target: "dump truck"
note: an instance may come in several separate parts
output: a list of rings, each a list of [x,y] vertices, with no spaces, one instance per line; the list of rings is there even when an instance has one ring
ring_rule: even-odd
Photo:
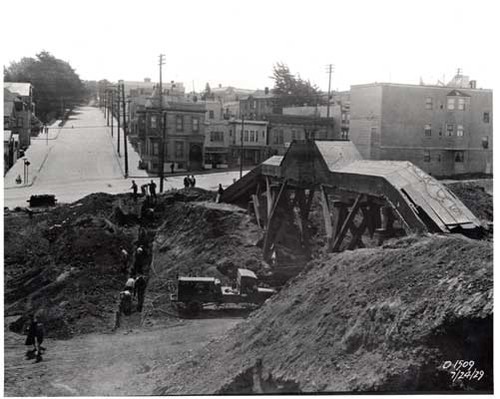
[[[219,279],[211,277],[178,277],[177,279],[175,292],[171,294],[171,301],[178,306],[180,310],[184,310],[191,314],[197,314],[202,310],[204,305],[214,305],[219,306],[225,304],[248,304],[261,305],[267,299],[277,291],[275,289],[259,287],[257,277],[253,271],[239,268],[237,272],[237,277],[235,286],[231,287],[222,285]]]

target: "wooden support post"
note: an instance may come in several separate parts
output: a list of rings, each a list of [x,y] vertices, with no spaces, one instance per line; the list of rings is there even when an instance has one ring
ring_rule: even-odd
[[[348,214],[348,204],[344,202],[340,201],[334,201],[334,208],[337,209],[337,216],[335,219],[335,225],[334,232],[335,232],[334,236],[336,237],[338,236],[342,226],[343,225]]]
[[[271,188],[270,182],[268,177],[266,177],[266,187],[267,207],[267,215],[268,221],[270,218],[273,205],[273,194]]]
[[[284,190],[287,184],[286,179],[282,184],[276,199],[273,204],[271,211],[269,215],[265,234],[263,251],[264,253],[264,259],[267,260],[269,255],[269,249],[272,242],[272,238],[273,232],[271,231],[273,226],[272,225],[276,209],[281,199]],[[268,189],[269,191],[269,184]]]
[[[362,236],[368,225],[370,215],[368,211],[367,207],[361,207],[363,215],[363,219],[360,225],[357,227],[354,226],[354,223],[351,224],[351,228],[350,230],[352,234],[352,239],[348,247],[349,250],[355,249],[356,247],[360,248],[364,248],[365,246],[362,240]]]
[[[321,199],[323,214],[324,221],[327,240],[327,251],[330,251],[332,247],[333,235],[333,227],[328,198],[326,191],[324,186],[320,186],[321,194]]]
[[[340,230],[338,235],[337,235],[334,243],[332,249],[333,252],[338,252],[345,236],[348,230],[351,225],[358,210],[363,194],[360,194],[356,199],[353,206],[350,211]]]
[[[257,195],[251,195],[252,199],[254,211],[256,217],[257,223],[259,228],[262,228],[261,225],[260,209],[259,211],[260,206],[259,199]]]

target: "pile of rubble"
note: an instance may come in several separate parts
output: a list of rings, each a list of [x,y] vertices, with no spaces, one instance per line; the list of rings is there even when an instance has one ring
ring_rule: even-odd
[[[470,240],[461,236],[430,235],[422,237],[409,237],[389,242],[382,247],[332,254],[310,263],[304,272],[292,280],[274,297],[250,317],[220,339],[215,341],[176,367],[170,367],[164,386],[156,390],[155,394],[199,394],[275,392],[405,392],[461,390],[492,391],[493,299],[493,250],[491,242]],[[483,371],[482,378],[453,379],[453,367],[444,367],[446,361],[454,362],[461,359],[474,361],[476,371]]]

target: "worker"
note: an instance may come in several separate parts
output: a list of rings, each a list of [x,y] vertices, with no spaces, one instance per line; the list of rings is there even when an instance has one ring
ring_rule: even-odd
[[[132,298],[131,291],[127,290],[123,290],[125,291],[120,292],[120,312],[126,315],[130,315],[132,310]]]
[[[31,352],[35,354],[37,363],[42,361],[42,350],[46,350],[42,345],[44,337],[44,328],[43,324],[36,315],[31,314],[29,317],[29,323],[27,327],[27,336],[25,344],[29,346],[33,345],[33,351],[28,351],[27,355],[30,356]]]
[[[124,291],[130,291],[131,293],[134,291],[135,279],[133,275],[132,276],[128,278],[125,284]]]
[[[141,190],[142,196],[147,196],[148,194],[148,189],[149,185],[147,183],[140,186]]]
[[[134,272],[137,273],[142,273],[143,264],[145,255],[144,251],[142,247],[143,246],[139,246],[136,251],[135,257],[134,268]]]
[[[170,166],[171,171],[172,175],[174,172],[174,168],[175,166],[173,162],[172,162]]]
[[[134,202],[137,202],[138,187],[136,183],[135,184],[135,180],[132,180],[132,184],[131,188],[133,191],[133,196]]]
[[[144,299],[144,295],[146,287],[146,281],[143,275],[141,274],[136,278],[134,288],[134,298],[137,294],[137,311],[141,313],[143,305]]]
[[[217,193],[216,202],[219,203],[220,203],[220,200],[222,195],[224,191],[223,186],[222,188],[222,184],[219,184],[218,192]]]
[[[187,175],[184,179],[184,187],[187,188],[190,186],[190,177],[188,176]]]
[[[154,200],[156,200],[156,185],[152,179],[149,185],[149,188],[151,195]]]
[[[195,179],[194,175],[191,175],[190,181],[190,185],[191,187],[195,187],[196,183],[196,179]]]
[[[122,262],[122,272],[126,272],[128,268],[129,256],[129,255],[125,248],[122,247],[121,250],[120,254]]]

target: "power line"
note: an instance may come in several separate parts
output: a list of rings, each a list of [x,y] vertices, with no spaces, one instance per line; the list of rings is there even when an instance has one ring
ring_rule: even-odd
[[[160,185],[159,189],[160,193],[163,192],[164,184],[164,172],[165,152],[166,130],[166,126],[167,122],[166,113],[163,116],[163,109],[162,86],[162,68],[165,63],[164,54],[159,54],[159,86],[158,90],[159,96],[159,102],[160,116],[159,121],[162,133],[161,147],[160,150],[160,168],[159,172],[160,178]]]

